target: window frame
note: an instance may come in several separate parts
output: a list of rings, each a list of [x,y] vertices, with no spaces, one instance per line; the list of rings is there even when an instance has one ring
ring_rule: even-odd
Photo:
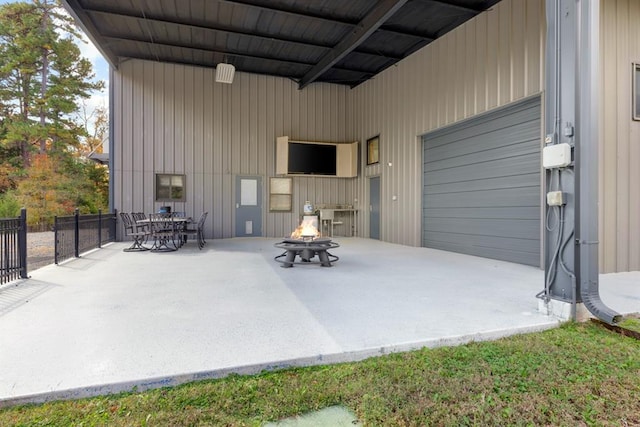
[[[155,174],[154,189],[155,202],[186,202],[186,175],[181,174],[157,173]],[[159,191],[162,186],[160,184],[160,179],[164,178],[168,177],[170,183],[168,187],[168,191],[169,197],[160,197]],[[173,179],[177,177],[181,178],[181,197],[172,197],[174,185],[173,184]]]
[[[380,134],[371,138],[367,139],[366,144],[366,162],[367,166],[377,164],[380,162],[379,155],[379,150]]]
[[[640,121],[640,62],[633,62],[632,65],[632,119],[636,121]]]
[[[293,182],[292,177],[270,177],[269,194],[269,212],[291,212],[292,210]]]

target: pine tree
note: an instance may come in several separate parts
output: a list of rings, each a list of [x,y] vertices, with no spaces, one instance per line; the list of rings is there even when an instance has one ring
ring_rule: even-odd
[[[4,132],[1,144],[6,149],[15,148],[24,167],[29,167],[33,154],[54,151],[59,155],[78,147],[85,132],[83,126],[74,122],[72,113],[76,112],[82,99],[88,98],[93,90],[101,89],[104,83],[93,81],[94,76],[90,61],[81,57],[80,51],[73,39],[78,36],[70,17],[64,13],[57,0],[34,0],[30,2],[11,3],[0,6],[0,111]]]
[[[81,105],[94,91],[103,88],[103,82],[95,82],[91,63],[83,58],[75,41],[79,36],[70,17],[64,12],[57,0],[32,0],[0,5],[0,200],[0,204],[9,206],[14,199],[29,210],[30,223],[50,224],[54,215],[68,215],[77,207],[82,212],[94,212],[107,207],[108,193],[108,170],[86,159],[86,146],[91,137],[79,114]]]

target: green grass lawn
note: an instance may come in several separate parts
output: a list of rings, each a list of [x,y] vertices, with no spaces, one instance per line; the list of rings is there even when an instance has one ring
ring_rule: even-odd
[[[594,324],[566,324],[550,331],[448,348],[428,349],[373,358],[362,362],[270,372],[254,376],[232,376],[219,380],[198,382],[178,387],[89,399],[10,408],[0,411],[0,425],[48,426],[91,425],[125,426],[138,425],[254,425],[338,404],[344,405],[355,412],[364,425],[379,426],[470,425],[640,425],[640,341],[619,335]]]
[[[640,318],[631,317],[627,317],[627,318],[620,322],[619,325],[620,326],[633,331],[640,333]]]

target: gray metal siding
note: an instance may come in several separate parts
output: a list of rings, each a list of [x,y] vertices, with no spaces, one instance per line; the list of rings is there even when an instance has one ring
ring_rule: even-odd
[[[631,62],[640,62],[640,0],[602,0],[600,4],[601,9],[600,54],[601,71],[600,76],[600,92],[599,179],[599,264],[601,273],[632,271],[640,270],[640,195],[637,187],[640,180],[640,122],[631,119],[632,96]]]
[[[540,150],[540,119],[541,115],[540,98],[536,97],[426,135],[423,140],[423,246],[536,266],[540,266]]]
[[[352,115],[348,122],[354,124],[351,139],[361,141],[360,168],[362,179],[358,180],[355,204],[366,214],[359,216],[359,229],[366,233],[369,229],[369,216],[365,213],[369,206],[368,176],[381,176],[381,209],[380,240],[419,247],[422,243],[421,226],[422,221],[421,198],[422,190],[421,135],[541,93],[544,85],[545,0],[502,0],[486,12],[481,14],[352,90],[348,98]],[[380,164],[366,165],[366,139],[380,135]]]
[[[235,175],[262,176],[263,218],[263,236],[281,237],[289,234],[298,225],[304,201],[311,200],[315,204],[352,204],[356,187],[356,179],[317,177],[293,177],[293,212],[268,212],[269,177],[275,175],[275,137],[286,135],[296,139],[314,141],[350,141],[347,105],[348,87],[319,83],[299,91],[295,82],[279,78],[237,72],[232,85],[215,83],[215,70],[131,59],[114,72],[114,154],[114,207],[121,211],[156,212],[162,203],[154,200],[154,178],[156,173],[186,174],[186,202],[171,204],[175,211],[184,211],[196,218],[204,211],[209,212],[205,226],[206,238],[228,238],[235,234]]]

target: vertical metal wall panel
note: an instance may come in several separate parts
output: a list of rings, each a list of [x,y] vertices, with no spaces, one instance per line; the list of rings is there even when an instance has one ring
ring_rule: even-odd
[[[142,192],[140,200],[138,200],[134,210],[141,212],[148,212],[153,205],[153,198],[148,195],[153,193],[155,183],[153,175],[144,171],[143,165],[153,162],[154,156],[157,133],[154,125],[159,104],[158,99],[161,94],[157,91],[158,83],[162,79],[162,75],[157,72],[159,68],[152,63],[143,63],[145,76],[151,83],[144,86],[143,106],[142,107],[144,124],[141,148],[141,163],[139,167],[142,174]]]
[[[122,97],[127,101],[127,105],[122,108],[122,117],[121,121],[122,127],[121,135],[122,141],[117,151],[121,153],[120,158],[121,162],[120,166],[121,176],[131,176],[133,169],[133,112],[134,108],[133,97],[133,80],[129,78],[122,81],[121,90]],[[132,199],[133,195],[132,180],[127,178],[119,186],[124,194],[126,203],[133,209],[133,203]]]
[[[498,10],[498,33],[504,35],[508,34],[508,37],[500,37],[497,41],[498,55],[498,105],[504,105],[516,98],[512,98],[511,88],[513,80],[511,73],[513,69],[513,63],[516,59],[513,56],[517,49],[512,49],[513,38],[517,30],[512,27],[512,23],[516,20],[512,13],[514,2],[504,2]]]
[[[640,0],[607,0],[601,2],[601,110],[599,161],[599,238],[600,244],[599,261],[601,273],[640,270],[640,240],[634,237],[640,235],[640,195],[637,190],[637,184],[640,180],[640,170],[637,166],[640,161],[640,122],[632,120],[631,113],[632,78],[631,73],[632,63],[640,61]]]
[[[205,83],[204,85],[205,72],[205,68],[196,68],[194,74],[193,111],[203,111],[203,114],[192,114],[193,120],[193,141],[202,141],[202,144],[188,144],[188,146],[193,146],[192,153],[193,159],[192,163],[193,167],[193,174],[191,190],[192,198],[192,202],[190,206],[186,208],[186,212],[201,212],[208,211],[205,205],[205,200],[209,198],[205,194],[211,195],[210,190],[206,192],[204,181],[204,168],[205,148],[208,144],[204,136],[204,115],[205,105],[204,101]],[[210,219],[204,228],[211,230]],[[200,90],[195,90],[195,88],[200,88]],[[191,163],[188,160],[187,164]]]
[[[540,147],[540,128],[541,116],[540,97],[535,97],[423,136],[424,151],[423,230],[423,244],[427,247],[540,266]]]
[[[131,147],[132,153],[131,158],[132,162],[131,166],[136,178],[132,182],[132,194],[133,210],[140,210],[144,201],[143,192],[143,186],[144,182],[142,170],[143,160],[144,124],[144,99],[146,94],[143,86],[140,82],[133,80],[133,97],[132,120],[140,125],[132,128],[133,133]],[[140,73],[144,75],[144,63],[135,64],[135,72]]]
[[[491,8],[353,90],[350,96],[355,117],[355,139],[362,141],[361,173],[355,196],[363,213],[359,219],[359,230],[368,230],[368,177],[381,175],[381,240],[415,246],[421,246],[421,173],[419,136],[428,132],[541,92],[543,88],[542,68],[544,59],[543,45],[545,29],[544,0],[504,0]],[[366,166],[366,139],[380,133],[380,165]],[[464,55],[470,43],[474,46],[472,56]],[[521,32],[527,36],[514,36],[514,32]],[[471,80],[468,70],[474,68]],[[396,224],[412,224],[408,228]],[[398,195],[397,201],[392,200],[393,195]]]
[[[124,175],[122,168],[123,163],[122,158],[122,134],[124,109],[122,105],[117,108],[112,108],[115,104],[115,98],[122,99],[122,89],[123,79],[113,77],[115,74],[112,68],[110,68],[110,86],[109,90],[111,97],[109,104],[110,108],[109,133],[111,139],[109,148],[110,156],[110,179],[109,188],[111,193],[109,196],[110,204],[113,204],[112,208],[120,202],[115,200],[115,194],[121,195],[123,191],[122,185],[123,179],[115,177],[120,177]],[[123,237],[124,229],[119,225],[116,229],[116,235],[119,240]]]
[[[183,210],[196,217],[206,210],[209,214],[205,230],[208,238],[232,237],[234,233],[235,203],[235,175],[262,175],[264,205],[263,230],[265,236],[280,237],[291,232],[299,219],[304,201],[309,199],[314,203],[352,203],[357,186],[355,179],[304,177],[294,177],[294,201],[292,213],[269,213],[268,208],[269,177],[275,175],[275,138],[285,134],[299,140],[348,142],[353,140],[353,124],[347,122],[349,88],[335,85],[316,84],[303,91],[298,90],[295,82],[276,77],[237,73],[232,85],[214,83],[214,70],[145,61],[131,60],[122,64],[114,74],[115,138],[114,178],[115,184],[114,207],[122,211],[141,210],[148,212],[155,211],[163,202],[154,202],[154,179],[156,173],[185,173],[187,180],[187,202],[173,204],[174,210]]]
[[[640,182],[640,168],[632,167],[640,162],[640,121],[631,121],[629,132],[629,161],[632,166],[627,180],[631,183],[636,183]],[[640,1],[634,1],[629,3],[629,10],[630,22],[636,24],[630,27],[629,42],[629,48],[632,58],[635,63],[640,63],[640,19]],[[633,191],[636,185],[632,185],[630,190],[629,201],[630,218],[628,236],[640,236],[640,193],[637,191]],[[629,248],[629,264],[625,270],[635,271],[640,270],[640,242],[635,238],[631,238]]]

